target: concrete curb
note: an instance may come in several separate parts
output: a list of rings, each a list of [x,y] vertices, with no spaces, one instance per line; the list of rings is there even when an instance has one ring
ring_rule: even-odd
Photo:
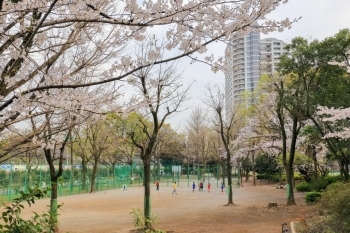
[[[295,229],[296,228],[296,224],[300,223],[298,222],[290,222],[290,225],[291,233],[297,233]]]

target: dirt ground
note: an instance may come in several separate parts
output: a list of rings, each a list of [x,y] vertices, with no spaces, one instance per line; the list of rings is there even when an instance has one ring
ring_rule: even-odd
[[[178,195],[172,195],[172,188],[159,186],[161,191],[151,190],[152,206],[152,212],[159,217],[154,228],[177,233],[209,233],[218,232],[241,233],[280,233],[282,229],[280,224],[307,218],[317,213],[314,206],[305,205],[303,198],[304,194],[300,193],[295,194],[298,206],[286,207],[286,190],[278,189],[273,185],[258,181],[255,187],[250,183],[244,183],[244,187],[233,189],[233,196],[234,206],[224,206],[227,202],[227,193],[221,193],[220,188],[212,187],[212,192],[192,192],[191,188],[178,186]],[[135,228],[132,223],[133,217],[129,214],[133,208],[143,208],[143,187],[134,187],[126,191],[118,190],[101,191],[96,193],[59,197],[58,203],[63,203],[59,218],[60,226],[60,232],[76,233],[81,232],[110,232],[127,233],[134,232]],[[45,210],[49,204],[49,199],[38,200],[31,208],[26,208],[23,213],[28,218],[32,211],[41,212]],[[276,202],[279,207],[268,209],[267,204]]]

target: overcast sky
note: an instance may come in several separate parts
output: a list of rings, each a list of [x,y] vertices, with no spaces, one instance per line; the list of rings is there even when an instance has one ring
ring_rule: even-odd
[[[288,42],[293,38],[297,36],[300,36],[311,39],[317,39],[321,40],[327,37],[332,36],[342,29],[346,28],[350,28],[350,0],[289,0],[289,2],[281,6],[275,11],[271,15],[272,18],[278,20],[288,17],[290,20],[301,17],[299,21],[292,26],[292,28],[283,32],[275,32],[268,35],[261,35],[261,38],[273,37]],[[203,94],[205,89],[205,85],[209,83],[224,83],[224,74],[220,73],[214,74],[207,65],[197,64],[190,65],[188,60],[182,60],[178,66],[178,69],[184,71],[183,76],[189,83],[196,79],[190,91],[192,99],[185,104],[190,108],[188,110],[173,116],[167,122],[171,124],[173,128],[183,128],[183,125],[187,119],[192,106],[202,105],[200,98]],[[225,46],[216,44],[213,47],[218,55],[224,54]]]

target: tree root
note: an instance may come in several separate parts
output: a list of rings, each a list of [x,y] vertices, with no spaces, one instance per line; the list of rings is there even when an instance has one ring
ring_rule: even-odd
[[[223,206],[234,206],[234,204],[233,203],[229,203],[225,205]]]

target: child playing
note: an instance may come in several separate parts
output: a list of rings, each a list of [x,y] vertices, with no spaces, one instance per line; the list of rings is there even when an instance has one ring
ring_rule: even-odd
[[[196,186],[194,181],[192,185],[193,193],[195,190],[195,186]]]
[[[208,186],[208,192],[210,192],[211,186],[211,184],[209,182],[207,188]]]
[[[175,192],[176,196],[177,194],[176,190],[177,186],[175,181],[173,185],[173,189],[172,196]]]
[[[159,180],[157,180],[156,183],[156,189],[158,192],[159,188]]]
[[[222,193],[225,186],[222,182],[221,187],[221,191]]]

